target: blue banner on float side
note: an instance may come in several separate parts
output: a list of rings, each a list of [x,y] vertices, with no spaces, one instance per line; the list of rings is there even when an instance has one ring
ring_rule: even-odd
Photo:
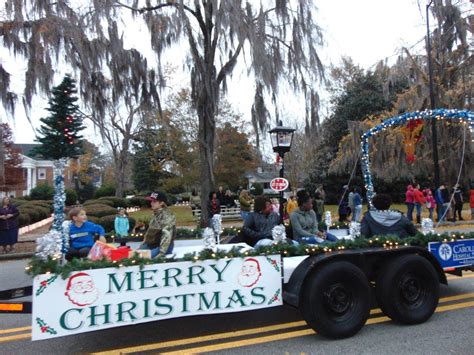
[[[442,267],[443,268],[455,268],[460,267],[469,266],[474,264],[474,239],[467,240],[463,240],[450,242],[430,242],[428,246],[429,250],[437,259]]]

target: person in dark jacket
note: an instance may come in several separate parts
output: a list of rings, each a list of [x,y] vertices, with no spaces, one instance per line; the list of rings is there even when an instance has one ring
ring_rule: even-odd
[[[391,199],[389,195],[383,194],[376,194],[372,201],[374,208],[367,212],[364,216],[361,222],[361,235],[367,238],[377,235],[396,235],[402,238],[415,235],[417,233],[417,229],[409,219],[404,216],[401,212],[389,209],[391,204]]]
[[[464,203],[462,191],[458,183],[454,187],[454,193],[453,191],[454,197],[454,206],[453,217],[453,221],[456,222],[456,214],[458,215],[459,221],[463,221],[462,215],[463,203]]]
[[[275,226],[279,224],[279,218],[278,214],[272,211],[272,205],[270,199],[264,196],[257,196],[254,201],[254,212],[249,213],[245,221],[241,232],[242,236],[241,240],[251,246],[257,246],[258,242],[265,239],[272,240],[272,231]]]
[[[221,205],[230,208],[236,207],[236,204],[231,191],[228,189],[227,189],[223,198],[223,201],[221,201]]]
[[[215,191],[211,191],[209,195],[209,200],[207,206],[209,225],[211,225],[211,220],[214,215],[219,214],[220,214],[221,210],[221,203],[219,199],[217,198],[217,194]]]
[[[14,246],[18,241],[18,234],[19,228],[18,221],[19,211],[14,205],[10,204],[10,198],[5,196],[2,200],[2,204],[0,207],[0,244],[3,248],[4,253],[14,252]]]

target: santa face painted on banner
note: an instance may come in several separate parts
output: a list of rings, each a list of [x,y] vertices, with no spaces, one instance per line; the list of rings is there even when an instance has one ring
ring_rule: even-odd
[[[92,277],[86,273],[81,272],[70,277],[68,281],[65,294],[72,303],[78,306],[84,306],[89,305],[93,303],[98,299],[99,293],[97,288],[95,288]]]
[[[244,260],[242,265],[241,270],[238,276],[238,282],[241,286],[246,287],[251,287],[255,285],[259,280],[261,276],[260,266],[258,260],[252,258],[248,258]]]

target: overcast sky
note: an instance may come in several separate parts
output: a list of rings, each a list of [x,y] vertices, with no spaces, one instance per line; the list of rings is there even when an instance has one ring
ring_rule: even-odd
[[[380,60],[388,58],[389,62],[393,61],[402,46],[413,47],[414,52],[424,51],[424,43],[422,39],[426,32],[424,10],[424,4],[421,13],[416,0],[360,0],[356,1],[348,0],[317,1],[319,10],[315,17],[316,21],[324,30],[326,46],[320,49],[320,55],[325,65],[329,66],[331,62],[337,64],[343,55],[352,57],[355,63],[367,69],[372,68]],[[233,80],[239,84],[229,87],[228,98],[246,118],[250,119],[250,109],[253,99],[254,92],[252,82],[238,75]],[[20,143],[34,143],[34,131],[26,120],[21,106],[19,105],[14,121],[6,115],[4,111],[0,111],[2,121],[7,120],[14,128],[15,142]],[[5,56],[5,52],[0,51],[0,59],[7,69],[15,74],[13,82],[21,83],[25,68]],[[34,110],[34,127],[39,128],[39,119],[44,113],[39,110]],[[44,96],[35,101],[35,107],[45,107],[47,103]],[[304,119],[303,110],[293,112],[295,120],[300,122]],[[89,129],[85,135],[88,140],[97,141],[93,130]],[[321,113],[323,118],[328,111],[328,107],[323,107]],[[297,98],[288,101],[299,102]],[[465,0],[465,4],[469,4],[469,0]]]

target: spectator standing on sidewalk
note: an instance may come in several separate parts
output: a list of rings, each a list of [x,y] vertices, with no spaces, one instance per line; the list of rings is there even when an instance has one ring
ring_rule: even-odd
[[[462,194],[462,190],[459,185],[460,184],[456,184],[454,187],[454,192],[453,190],[454,198],[454,206],[453,217],[453,221],[456,222],[456,212],[458,215],[459,222],[463,220],[462,215],[463,203],[464,203]]]
[[[471,220],[474,220],[474,183],[472,183],[470,191],[470,202],[471,216]]]
[[[416,210],[416,218],[417,224],[421,224],[421,217],[422,207],[426,202],[425,198],[422,191],[420,189],[420,185],[416,184],[414,189],[413,192],[413,197]]]
[[[19,211],[15,206],[10,203],[10,198],[5,196],[2,200],[2,204],[0,207],[0,244],[3,248],[3,253],[8,253],[14,251],[14,246],[18,241],[18,234],[19,228],[18,221]]]
[[[355,222],[359,222],[362,212],[362,198],[360,194],[360,190],[357,186],[353,190],[353,206],[352,221]]]
[[[412,221],[413,219],[414,199],[413,191],[413,187],[411,184],[407,186],[405,203],[407,207],[407,216],[408,220]]]
[[[429,212],[429,218],[434,221],[433,216],[433,212],[434,210],[437,206],[435,199],[433,196],[431,189],[428,188],[423,191],[425,196],[426,203],[425,205]]]
[[[437,210],[437,219],[440,223],[441,222],[445,220],[444,213],[444,206],[443,191],[445,188],[444,184],[441,184],[435,192],[435,198]]]
[[[239,196],[239,200],[241,212],[241,216],[243,220],[244,224],[246,220],[246,219],[250,213],[251,210],[252,198],[250,195],[248,190],[244,189],[243,189],[240,194]]]

